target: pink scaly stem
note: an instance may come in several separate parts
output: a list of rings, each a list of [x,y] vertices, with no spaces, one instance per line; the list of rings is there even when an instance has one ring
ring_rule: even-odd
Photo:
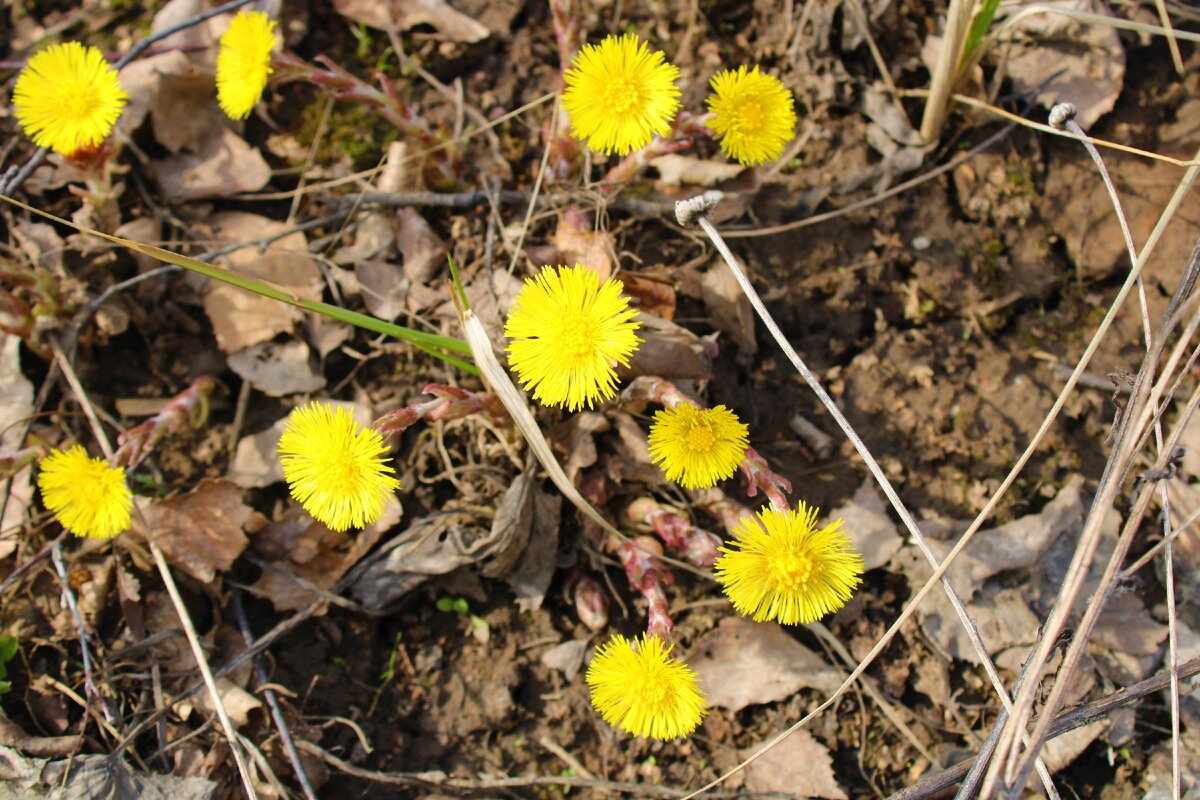
[[[748,447],[740,468],[746,476],[748,481],[747,493],[748,497],[755,497],[760,489],[773,505],[782,510],[787,510],[791,507],[783,492],[791,492],[792,488],[790,482],[770,469],[766,459],[759,454],[754,448]]]
[[[508,419],[499,401],[494,395],[477,393],[454,386],[432,383],[423,388],[423,393],[433,395],[436,399],[400,408],[386,414],[375,422],[372,426],[380,432],[386,441],[391,441],[407,428],[419,421],[455,420],[483,411],[499,424],[508,424]]]
[[[650,525],[667,547],[679,553],[690,563],[701,568],[711,568],[717,558],[722,540],[714,534],[693,525],[691,521],[676,510],[662,505],[650,497],[643,497],[635,500],[625,509],[626,518],[635,524]]]
[[[211,376],[203,375],[196,378],[188,388],[167,402],[158,414],[121,434],[118,438],[118,449],[111,460],[114,466],[135,466],[147,457],[154,446],[168,434],[180,432],[190,425],[200,426],[207,418],[209,397],[217,384]]]
[[[669,641],[674,625],[669,615],[667,600],[662,587],[674,583],[673,575],[659,560],[663,552],[658,541],[648,536],[638,536],[627,542],[622,542],[617,548],[617,554],[625,570],[631,586],[645,597],[649,604],[647,633],[658,637],[665,642]]]

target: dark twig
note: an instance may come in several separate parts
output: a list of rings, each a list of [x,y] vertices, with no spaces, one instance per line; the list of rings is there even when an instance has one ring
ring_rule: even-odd
[[[259,658],[255,657],[252,660],[260,686],[270,709],[271,715],[279,732],[280,738],[288,757],[307,800],[316,800],[316,794],[305,769],[284,716],[275,691],[269,687],[269,677]],[[255,644],[250,624],[245,612],[241,591],[234,591],[232,599],[235,613],[244,641],[248,647]]]
[[[1169,687],[1172,675],[1167,671],[1118,691],[1059,716],[1049,728],[1049,738],[1055,738],[1070,731],[1105,718],[1114,711],[1148,695],[1153,694]],[[917,783],[890,796],[887,800],[921,800],[939,794],[963,779],[976,761],[976,757],[970,757],[948,769],[922,779]],[[1200,656],[1178,665],[1178,678],[1182,680],[1200,673]]]

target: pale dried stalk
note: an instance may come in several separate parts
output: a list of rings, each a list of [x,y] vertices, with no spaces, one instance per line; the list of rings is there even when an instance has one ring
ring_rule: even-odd
[[[1097,349],[1103,336],[1108,330],[1182,201],[1190,192],[1200,170],[1196,165],[1188,168],[1155,226],[1129,274],[1051,411],[1037,433],[1034,441],[1021,457],[981,515],[990,514],[999,498],[1005,491],[1032,454],[1034,446],[1042,437],[1066,400],[1068,390],[1073,388]],[[1041,674],[1057,639],[1063,631],[1083,581],[1082,575],[1069,575],[1070,583],[1065,582],[1048,619],[1042,629],[1042,636],[1032,658],[1031,674]],[[1003,764],[1015,750],[1016,731],[1024,732],[1029,722],[1039,682],[1029,681],[1016,696],[1011,713],[984,786],[984,796],[994,788],[999,776],[994,773],[997,764]],[[1194,158],[1200,158],[1199,149]],[[1084,554],[1077,550],[1077,557]],[[1081,536],[1080,548],[1084,547]]]
[[[946,15],[946,24],[941,46],[931,79],[929,96],[924,109],[920,130],[921,137],[927,142],[934,142],[938,137],[946,119],[949,97],[958,79],[963,47],[970,28],[972,15],[977,4],[976,0],[951,0]]]
[[[1011,700],[973,621],[944,573],[983,519],[978,519],[947,557],[940,562],[878,463],[815,376],[807,367],[783,334],[719,233],[704,214],[720,201],[720,192],[710,192],[677,205],[677,219],[685,226],[694,222],[703,229],[725,261],[758,315],[796,370],[805,380],[859,454],[935,572],[897,621],[827,703],[817,709],[822,710],[856,680],[894,635],[900,622],[912,613],[934,582],[939,580],[993,686],[1006,711],[1011,709]],[[811,714],[764,746],[732,770],[688,797],[693,797],[725,780],[764,753],[811,718]],[[1054,799],[1057,794],[1047,769],[1039,757],[1038,770],[1049,795]]]

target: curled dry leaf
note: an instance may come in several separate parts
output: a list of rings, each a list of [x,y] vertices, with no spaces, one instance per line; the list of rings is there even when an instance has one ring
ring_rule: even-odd
[[[355,21],[380,30],[394,29],[403,31],[425,23],[436,29],[442,38],[452,41],[470,43],[479,41],[490,35],[488,29],[470,17],[456,10],[443,0],[342,0],[334,0],[334,7],[337,12]]]
[[[241,528],[253,511],[242,502],[240,490],[231,481],[202,479],[195,489],[183,495],[152,503],[143,509],[147,537],[158,544],[169,562],[203,582],[212,582],[217,573],[227,571],[246,547],[247,539]]]
[[[827,748],[815,739],[809,731],[801,729],[784,740],[757,760],[747,766],[745,772],[745,789],[754,792],[782,792],[794,797],[821,798],[828,800],[848,800],[848,796],[838,785],[832,767],[832,759]],[[755,747],[741,752],[742,758],[747,758],[759,748]]]
[[[205,310],[212,324],[218,345],[226,352],[233,352],[270,339],[281,333],[290,333],[302,313],[297,309],[226,284],[213,282],[209,285],[204,302]],[[267,281],[310,301],[319,299],[321,291],[321,274],[314,259],[309,255],[307,240],[303,232],[295,231],[275,242],[263,252],[254,247],[246,247],[222,257],[221,262],[235,270]],[[214,236],[219,242],[230,243],[250,241],[284,232],[289,226],[261,216],[239,212],[225,212],[214,216],[211,222]]]
[[[182,153],[154,162],[155,172],[166,199],[177,202],[216,197],[222,197],[259,190],[269,181],[271,170],[259,151],[229,129],[223,127],[204,138],[197,146],[195,152]]]
[[[20,449],[24,422],[33,412],[33,386],[20,370],[19,338],[11,334],[0,332],[0,452],[7,453]],[[5,558],[15,550],[20,529],[18,521],[23,519],[33,494],[31,479],[31,469],[27,467],[19,472],[11,479],[7,495],[7,501],[2,508],[3,530],[12,532],[0,538],[0,558]]]
[[[254,585],[257,590],[270,599],[278,611],[298,610],[311,603],[315,595],[304,583],[322,590],[331,589],[338,580],[373,548],[380,538],[400,521],[403,513],[399,502],[393,499],[389,501],[380,519],[358,532],[335,532],[294,506],[277,522],[270,524],[255,536],[254,548],[268,560],[276,570],[266,570]]]
[[[228,359],[229,367],[255,388],[267,395],[277,397],[293,394],[312,393],[324,387],[326,382],[323,376],[315,371],[311,351],[304,341],[293,340],[281,343],[271,341],[259,343],[231,354]]]
[[[556,263],[569,266],[579,264],[590,268],[598,273],[602,281],[612,276],[615,259],[615,246],[610,233],[606,230],[595,230],[588,215],[577,206],[569,206],[560,217],[554,235],[553,244],[557,254]]]
[[[741,617],[725,617],[717,628],[701,637],[685,660],[698,674],[711,705],[737,711],[750,705],[769,703],[789,698],[802,688],[812,688],[825,695],[836,690],[842,681],[841,674],[793,638],[776,623],[757,623]]]

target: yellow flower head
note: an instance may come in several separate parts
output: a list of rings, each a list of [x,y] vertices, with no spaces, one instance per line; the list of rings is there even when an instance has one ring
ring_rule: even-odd
[[[232,119],[246,119],[264,92],[269,76],[272,72],[271,55],[277,41],[275,30],[276,24],[264,11],[241,11],[236,14],[219,41],[219,50],[216,63],[216,81],[218,102],[223,111]]]
[[[719,481],[731,477],[741,463],[748,445],[747,426],[741,423],[733,412],[721,406],[705,410],[684,402],[676,407],[657,412],[648,437],[649,453],[652,461],[659,464],[668,479],[687,489],[711,488]]]
[[[507,350],[509,363],[525,389],[532,390],[534,398],[545,405],[563,406],[572,412],[614,396],[616,392],[615,362],[625,366],[641,340],[634,332],[641,324],[633,320],[637,312],[628,308],[628,298],[621,296],[623,285],[619,280],[607,279],[602,284],[596,271],[577,264],[573,267],[547,267],[534,277],[527,280],[515,299],[503,332],[510,340]]]
[[[765,507],[753,518],[746,518],[732,531],[739,539],[721,550],[723,554],[714,565],[715,574],[735,609],[741,614],[750,616],[757,622],[774,619],[784,624],[807,624],[841,608],[849,599],[861,580],[864,563],[843,530],[840,519],[819,530],[815,527],[818,511],[800,501],[797,511],[781,511],[773,507]]]
[[[712,77],[711,84],[714,93],[706,101],[711,115],[708,126],[715,134],[725,155],[747,165],[759,164],[780,158],[785,146],[792,139],[796,120],[792,95],[775,76],[760,73],[756,65],[751,71],[742,65],[737,71],[723,70]]]
[[[698,687],[696,674],[682,662],[670,656],[670,649],[657,636],[645,635],[631,642],[615,634],[610,641],[598,648],[587,670],[586,681],[590,687],[592,704],[607,723],[637,736],[668,740],[688,735],[699,725],[706,713],[706,699]]]
[[[101,458],[90,458],[82,445],[76,445],[66,450],[56,450],[42,460],[37,480],[44,503],[64,528],[77,536],[104,539],[111,538],[129,528],[131,517],[132,497],[125,481],[125,470],[111,466]]]
[[[98,49],[74,41],[50,46],[34,55],[20,73],[13,89],[13,105],[19,124],[37,145],[68,156],[81,149],[96,146],[106,138],[120,115],[128,97],[119,82],[117,74]]]
[[[573,136],[584,140],[590,149],[608,154],[625,155],[648,144],[654,135],[668,134],[678,109],[680,92],[675,82],[679,77],[679,68],[667,62],[662,51],[652,51],[632,33],[618,37],[609,36],[598,45],[584,45],[564,75],[566,88],[562,96],[563,106],[569,117]]]
[[[337,531],[364,527],[380,518],[390,496],[399,485],[399,481],[390,476],[394,469],[383,462],[386,449],[381,434],[376,430],[359,427],[347,409],[313,401],[293,411],[286,424],[278,445],[282,470],[292,495],[312,517]]]

